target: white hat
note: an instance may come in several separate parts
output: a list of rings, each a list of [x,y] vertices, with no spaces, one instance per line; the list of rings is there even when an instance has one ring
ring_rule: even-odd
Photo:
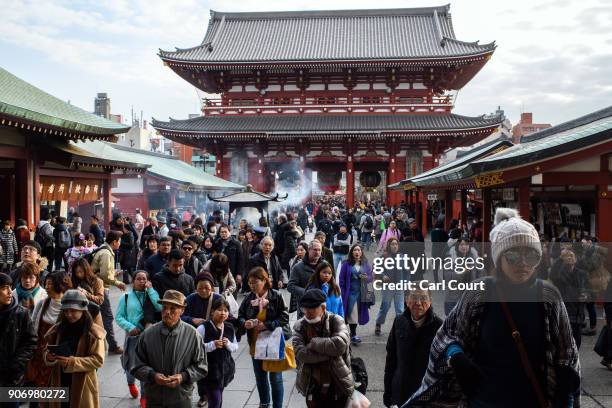
[[[516,210],[508,208],[498,208],[496,211],[494,221],[495,226],[490,233],[491,251],[494,263],[497,267],[499,261],[499,257],[507,250],[516,247],[527,247],[535,249],[541,257],[542,251],[539,235],[533,225],[521,218]]]

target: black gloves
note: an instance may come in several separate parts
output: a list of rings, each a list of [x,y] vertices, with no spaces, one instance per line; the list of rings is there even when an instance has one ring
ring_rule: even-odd
[[[454,372],[458,382],[466,396],[470,397],[474,395],[476,392],[483,376],[481,369],[475,364],[463,353],[457,353],[451,357],[449,363]]]

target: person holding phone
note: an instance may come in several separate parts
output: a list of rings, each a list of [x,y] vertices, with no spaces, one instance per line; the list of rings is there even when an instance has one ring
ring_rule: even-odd
[[[43,354],[44,363],[52,367],[51,376],[48,385],[52,387],[70,387],[70,407],[86,406],[92,408],[99,408],[99,388],[96,370],[103,366],[105,357],[105,338],[106,334],[103,328],[94,322],[88,310],[89,301],[85,295],[77,290],[71,289],[66,291],[61,301],[61,311],[57,322],[45,335],[48,345]]]

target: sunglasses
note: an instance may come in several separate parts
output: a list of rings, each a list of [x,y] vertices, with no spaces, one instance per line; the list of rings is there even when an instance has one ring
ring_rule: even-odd
[[[522,262],[529,267],[533,267],[537,265],[540,261],[541,257],[539,253],[535,249],[531,249],[517,250],[512,249],[506,251],[503,255],[508,263],[513,266],[517,266]]]
[[[182,250],[185,251],[193,251],[193,248],[191,247],[182,247]]]

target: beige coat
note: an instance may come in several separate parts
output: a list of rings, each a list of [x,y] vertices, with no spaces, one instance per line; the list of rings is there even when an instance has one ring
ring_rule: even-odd
[[[82,407],[95,408],[99,408],[99,385],[96,370],[102,367],[104,363],[105,353],[105,340],[106,333],[102,327],[94,323],[88,335],[82,336],[78,343],[76,355],[71,357],[67,367],[63,369],[66,373],[72,373],[72,383],[70,391],[70,407],[75,408]],[[54,387],[59,387],[61,383],[61,373],[62,367],[56,362],[47,361],[47,352],[44,352],[43,357],[46,364],[53,367],[50,379],[49,386]],[[49,344],[59,344],[61,340],[58,333],[58,323],[47,332],[46,336]],[[53,402],[46,405],[51,408],[60,408],[60,402]]]

